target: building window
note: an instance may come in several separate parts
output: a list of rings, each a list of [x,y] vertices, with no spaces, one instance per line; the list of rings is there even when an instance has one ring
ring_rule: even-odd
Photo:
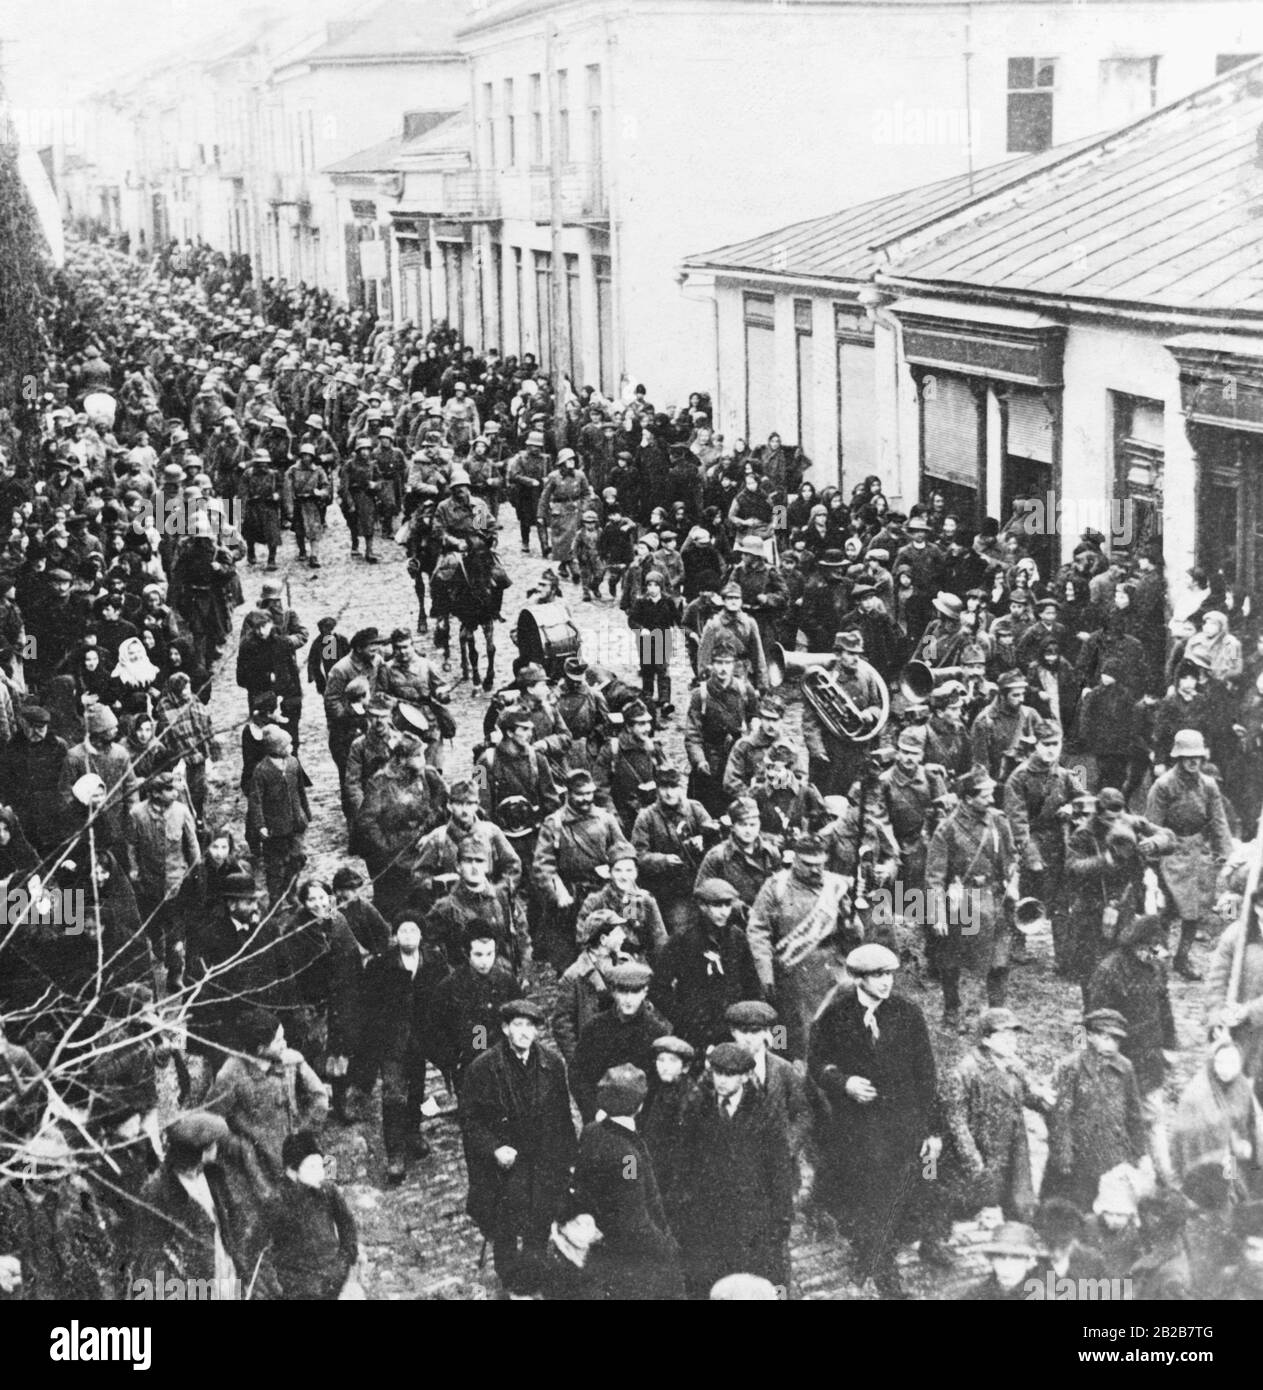
[[[813,308],[811,300],[794,300],[796,360],[797,446],[809,460],[814,454],[814,364],[812,334],[813,324]]]
[[[979,510],[985,419],[979,395],[970,381],[962,377],[945,373],[921,371],[918,382],[921,413],[922,481],[924,497],[936,489],[944,494],[949,510],[955,510],[964,519],[972,521]]]
[[[874,470],[876,462],[875,395],[875,354],[873,348],[873,323],[861,308],[838,305],[835,309],[835,334],[837,359],[839,484],[843,478],[852,486]]]
[[[1159,57],[1108,59],[1100,61],[1100,104],[1099,119],[1103,126],[1121,125],[1138,118],[1155,108],[1158,103],[1158,77]]]
[[[542,74],[534,73],[529,76],[530,122],[530,158],[532,163],[538,165],[544,162],[544,123],[542,81]]]
[[[524,316],[525,290],[525,274],[523,260],[523,250],[519,247],[513,247],[514,271],[515,320],[517,339],[517,353],[520,357],[527,351],[527,343]]]
[[[1160,542],[1162,524],[1165,414],[1162,401],[1136,397],[1111,391],[1114,457],[1115,496],[1123,501],[1125,509],[1111,538],[1111,553],[1134,556],[1151,541]]]
[[[492,284],[495,303],[495,341],[493,345],[500,351],[504,352],[504,330],[503,259],[501,246],[497,243],[490,247]]]
[[[1233,69],[1246,63],[1252,62],[1260,56],[1259,54],[1221,54],[1216,57],[1215,70],[1216,76],[1222,76]]]
[[[484,133],[484,145],[488,167],[495,168],[497,164],[496,149],[494,99],[493,83],[482,83],[482,122]]]
[[[746,441],[752,446],[764,443],[770,434],[777,431],[775,389],[775,303],[772,296],[745,294],[744,299],[745,346]]]
[[[1021,57],[1008,59],[1007,130],[1007,149],[1009,153],[1038,152],[1049,148],[1053,142],[1053,100],[1057,60],[1050,58]]]
[[[612,397],[614,393],[614,344],[612,262],[609,257],[593,256],[593,264],[596,286],[598,329],[598,364],[600,389],[605,396]]]
[[[503,92],[506,128],[506,159],[509,167],[515,167],[517,162],[515,98],[513,79],[504,79]]]
[[[556,75],[557,83],[557,121],[559,148],[559,159],[563,164],[571,161],[571,143],[568,70],[558,70]]]
[[[552,339],[551,254],[546,252],[534,252],[534,262],[536,301],[536,319],[538,330],[537,358],[541,365],[550,367]]]

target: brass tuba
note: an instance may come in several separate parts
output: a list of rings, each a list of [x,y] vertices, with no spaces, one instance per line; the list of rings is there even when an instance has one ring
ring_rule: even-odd
[[[882,696],[879,717],[870,724],[866,724],[858,707],[828,667],[834,654],[806,653],[785,650],[780,644],[773,643],[767,655],[768,685],[775,690],[782,685],[790,671],[800,672],[803,701],[812,709],[830,734],[836,738],[854,743],[866,743],[877,737],[889,721],[891,705],[889,687],[874,667],[861,659],[860,666],[877,681]]]

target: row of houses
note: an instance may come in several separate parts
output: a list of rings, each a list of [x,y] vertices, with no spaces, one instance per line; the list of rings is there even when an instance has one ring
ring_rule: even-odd
[[[1063,559],[1087,524],[1105,530],[1121,553],[1158,539],[1178,590],[1189,565],[1224,566],[1247,590],[1263,593],[1263,61],[1252,61],[1164,108],[1107,134],[798,224],[686,259],[686,282],[714,304],[718,414],[728,428],[754,436],[795,417],[816,462],[816,478],[850,486],[875,471],[905,503],[939,490],[967,524],[1012,514],[1015,498],[1028,497],[1046,560]]]

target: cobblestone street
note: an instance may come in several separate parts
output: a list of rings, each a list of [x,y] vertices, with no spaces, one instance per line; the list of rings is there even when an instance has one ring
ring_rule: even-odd
[[[454,1113],[440,1115],[425,1125],[433,1154],[410,1166],[408,1180],[398,1188],[384,1187],[377,1096],[352,1129],[329,1126],[330,1149],[360,1224],[366,1292],[375,1299],[493,1297],[497,1284],[489,1263],[479,1269],[480,1237],[464,1214],[465,1171]],[[398,546],[387,540],[380,548],[384,563],[371,569],[351,558],[342,519],[331,510],[332,527],[323,548],[324,567],[315,571],[296,565],[290,535],[282,558],[293,605],[312,634],[321,616],[336,616],[342,634],[373,624],[386,633],[394,626],[416,624],[414,593]],[[1032,1029],[1023,1046],[1032,1071],[1043,1078],[1072,1046],[1081,1006],[1077,988],[1053,975],[1050,939],[1035,942],[1036,962],[1014,972],[1010,1002]],[[311,868],[330,875],[346,859],[346,838],[335,771],[327,751],[322,703],[309,686],[303,717],[303,761],[314,783],[309,793],[313,818],[307,845]],[[800,1211],[792,1236],[795,1295],[812,1299],[873,1297],[847,1281],[846,1244],[835,1237],[827,1219]],[[218,767],[213,784],[214,810],[240,824],[245,811],[238,787],[237,731],[244,716],[244,695],[233,683],[236,632],[217,674],[211,709],[229,758]],[[634,675],[625,621],[614,600],[584,604],[575,585],[566,585],[566,596],[583,637],[583,656],[608,662],[626,678]],[[953,1241],[958,1263],[948,1274],[925,1269],[905,1250],[902,1273],[913,1297],[945,1299],[985,1271],[985,1261],[972,1250],[986,1235],[977,1225],[958,1225]],[[507,622],[497,627],[497,685],[507,682],[515,652],[508,634],[527,590],[546,566],[537,554],[521,555],[515,528],[505,524],[501,537],[504,563],[513,582],[505,600]],[[488,697],[466,684],[455,685],[451,709],[459,729],[446,770],[450,778],[469,767],[473,748],[480,740]],[[901,975],[900,990],[921,1002],[933,1030],[942,1073],[971,1042],[939,1028],[939,994],[924,980],[920,951]],[[668,751],[683,764],[683,724],[689,673],[681,642],[674,669],[678,715],[664,734]],[[1182,1043],[1195,1037],[1200,1006],[1195,988],[1175,981],[1172,992]],[[1037,1180],[1043,1161],[1043,1122],[1028,1115]],[[242,571],[248,605],[258,597],[263,574],[260,567]],[[454,1102],[432,1070],[431,1093],[445,1112]],[[1173,1101],[1190,1070],[1190,1059],[1169,1079],[1168,1094]],[[546,966],[533,991],[551,1001],[553,978]],[[500,520],[513,520],[506,506]],[[796,707],[788,722],[797,727]]]

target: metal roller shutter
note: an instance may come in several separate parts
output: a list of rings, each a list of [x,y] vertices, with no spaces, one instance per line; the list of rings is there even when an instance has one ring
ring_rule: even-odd
[[[965,488],[976,489],[979,484],[979,446],[981,426],[981,405],[964,379],[947,375],[937,374],[924,380],[922,391],[922,412],[925,474]]]

